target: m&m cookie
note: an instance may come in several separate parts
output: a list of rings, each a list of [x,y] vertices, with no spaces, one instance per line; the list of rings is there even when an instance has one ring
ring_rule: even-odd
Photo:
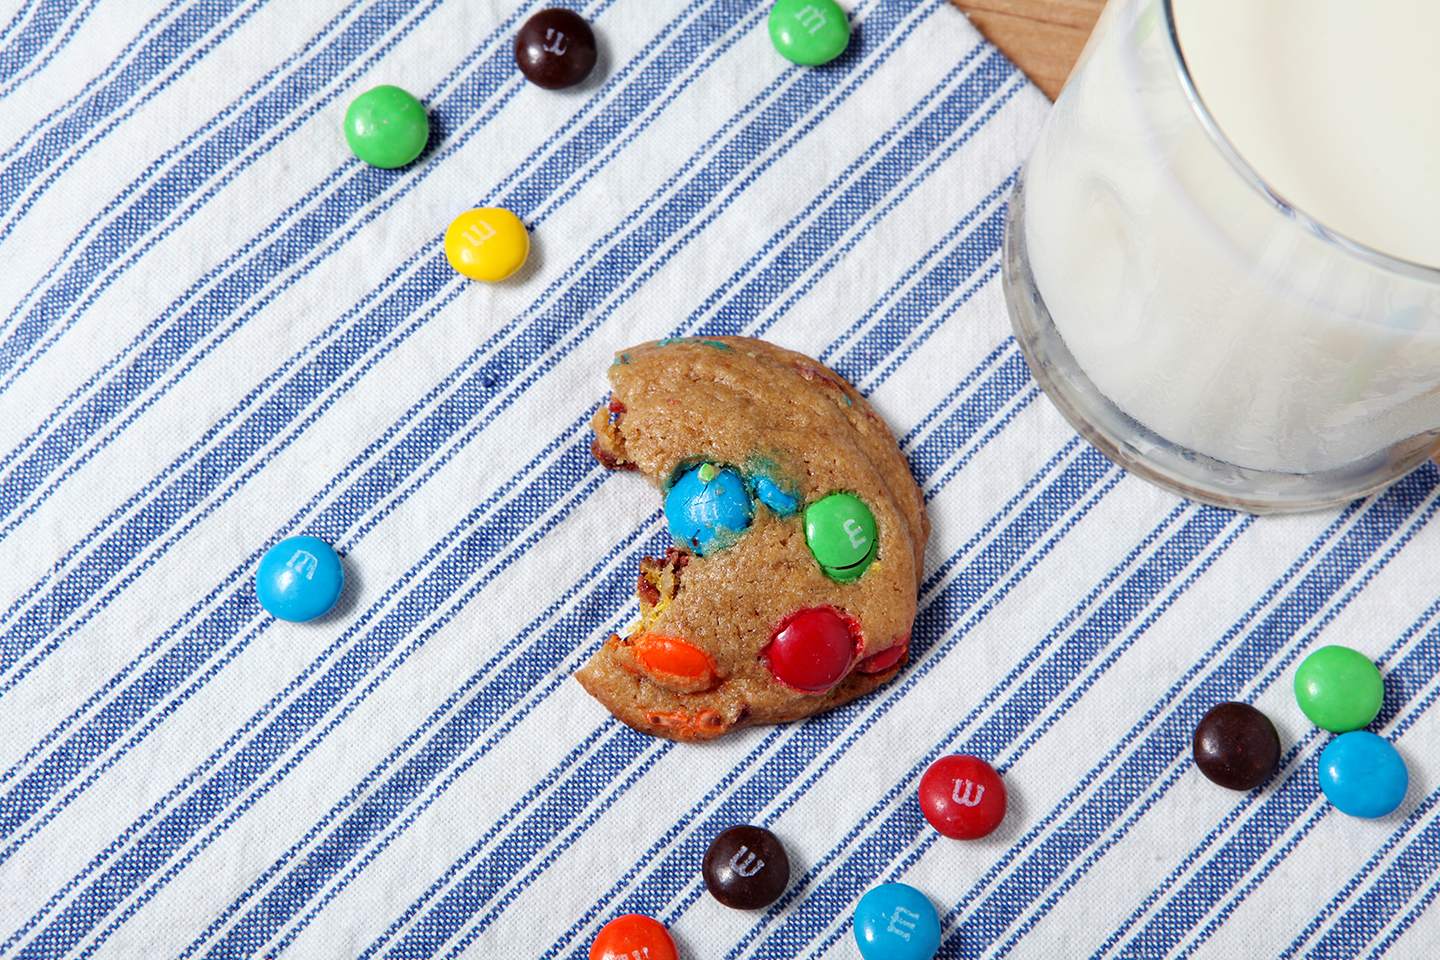
[[[745,725],[793,721],[842,704],[887,682],[906,661],[929,528],[920,492],[890,431],[865,398],[842,377],[810,358],[758,339],[723,337],[667,339],[623,350],[610,368],[611,395],[592,418],[596,459],[613,470],[637,470],[660,491],[671,544],[663,557],[642,559],[637,587],[641,614],[623,635],[612,634],[576,676],[588,691],[622,721],[645,733],[686,741],[709,740]]]

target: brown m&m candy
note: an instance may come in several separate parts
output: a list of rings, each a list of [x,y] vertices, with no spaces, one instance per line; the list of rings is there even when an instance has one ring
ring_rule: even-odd
[[[712,842],[703,860],[702,874],[708,890],[723,905],[734,909],[751,910],[766,907],[778,899],[788,885],[790,869],[787,855],[778,838],[765,828],[749,825],[737,825],[722,831]]]
[[[597,49],[593,33],[588,23],[578,14],[564,8],[550,8],[538,12],[528,19],[516,36],[514,48],[516,62],[523,75],[532,82],[546,89],[558,89],[578,84],[588,76],[597,59]]]
[[[1225,788],[1244,791],[1259,785],[1275,770],[1280,756],[1280,740],[1274,725],[1265,715],[1249,704],[1237,702],[1222,702],[1211,708],[1197,726],[1193,736],[1193,751],[1196,764],[1201,773],[1213,782]]]

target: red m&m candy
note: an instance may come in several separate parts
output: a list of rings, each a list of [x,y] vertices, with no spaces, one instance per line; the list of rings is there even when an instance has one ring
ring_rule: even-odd
[[[770,668],[777,680],[799,690],[807,692],[821,692],[829,689],[848,672],[858,644],[847,619],[830,607],[803,609],[780,624],[766,651]]]
[[[919,787],[919,802],[926,820],[942,835],[955,839],[967,840],[981,838],[993,832],[1004,819],[1007,803],[1006,789],[997,771],[986,761],[970,755],[951,755],[935,761],[922,776]]]

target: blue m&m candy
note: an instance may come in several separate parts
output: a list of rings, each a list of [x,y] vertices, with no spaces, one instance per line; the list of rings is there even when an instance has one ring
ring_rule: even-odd
[[[293,622],[304,622],[318,618],[330,610],[338,600],[344,585],[344,572],[339,556],[329,544],[313,536],[294,536],[281,541],[269,550],[261,560],[256,573],[256,594],[262,607],[278,619]]]
[[[886,883],[873,888],[862,897],[855,910],[854,934],[864,960],[930,960],[940,945],[941,927],[937,912],[926,896],[915,888],[903,883]]]
[[[672,485],[665,497],[664,512],[671,535],[678,542],[689,546],[702,555],[716,547],[723,546],[749,527],[753,514],[753,506],[743,479],[734,471],[707,463],[684,472]]]
[[[1408,789],[1408,770],[1399,753],[1389,741],[1371,732],[1362,730],[1348,732],[1336,737],[1320,755],[1318,774],[1322,790],[1333,805],[1342,812],[1353,817],[1371,819],[1386,816],[1400,806]]]

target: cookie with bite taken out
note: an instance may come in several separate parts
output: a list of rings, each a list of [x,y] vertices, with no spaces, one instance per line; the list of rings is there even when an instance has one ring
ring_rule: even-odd
[[[920,491],[889,429],[864,397],[845,379],[809,357],[754,338],[721,337],[654,341],[621,351],[609,370],[612,393],[593,416],[593,453],[608,469],[637,471],[660,490],[673,543],[663,556],[641,560],[637,589],[641,615],[623,636],[612,634],[576,676],[584,688],[623,722],[644,733],[684,741],[708,741],[743,726],[799,720],[866,694],[892,678],[906,661],[929,528]]]

